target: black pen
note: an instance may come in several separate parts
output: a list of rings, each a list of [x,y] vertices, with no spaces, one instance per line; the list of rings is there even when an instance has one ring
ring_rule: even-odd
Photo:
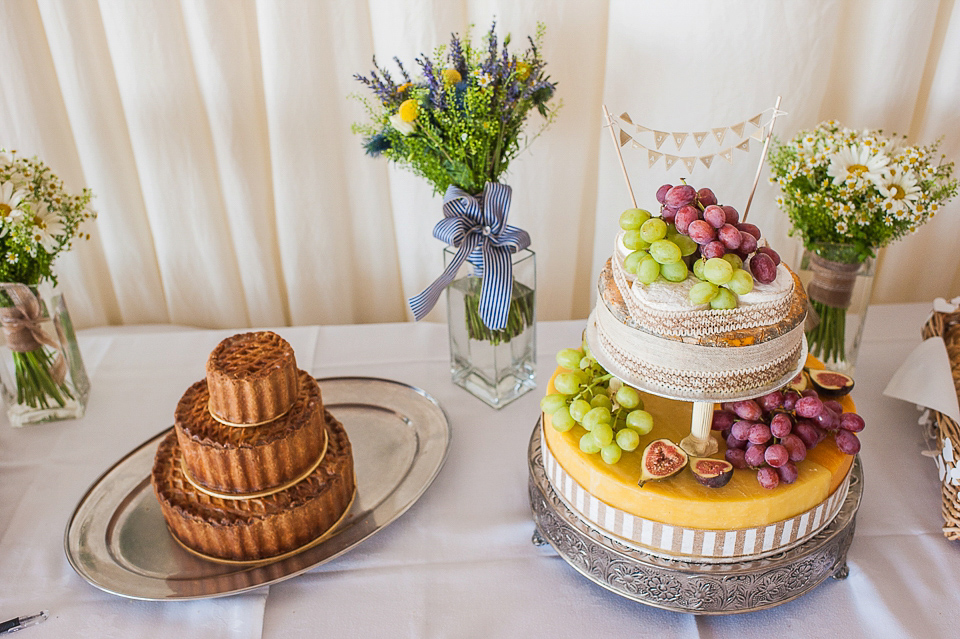
[[[44,610],[36,614],[14,618],[4,622],[0,623],[0,634],[12,633],[27,627],[35,625],[47,619],[48,617],[48,611]]]

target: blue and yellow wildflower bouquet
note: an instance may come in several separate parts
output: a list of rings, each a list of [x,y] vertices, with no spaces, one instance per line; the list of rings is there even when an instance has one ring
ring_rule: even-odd
[[[437,193],[444,193],[451,184],[471,194],[479,194],[488,182],[499,182],[511,161],[554,121],[560,104],[550,105],[557,86],[544,72],[546,63],[539,55],[545,28],[539,23],[535,36],[528,38],[530,47],[520,56],[509,53],[510,36],[499,45],[494,23],[486,36],[484,48],[475,48],[469,39],[453,34],[449,46],[439,46],[431,57],[423,55],[415,59],[420,75],[413,78],[398,58],[394,58],[403,81],[397,83],[388,70],[377,65],[369,76],[355,75],[375,96],[376,102],[361,97],[370,117],[370,123],[354,125],[353,132],[363,135],[366,152],[373,157],[383,156],[425,178]],[[524,136],[524,126],[533,108],[543,116],[542,125],[531,135]]]

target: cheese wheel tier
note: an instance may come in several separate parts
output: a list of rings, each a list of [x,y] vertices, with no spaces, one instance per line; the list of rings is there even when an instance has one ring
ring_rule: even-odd
[[[208,381],[202,380],[189,387],[180,400],[175,411],[175,431],[187,470],[195,482],[213,491],[236,494],[256,493],[282,485],[299,477],[315,465],[321,456],[325,443],[324,409],[320,390],[316,381],[306,371],[299,371],[297,385],[300,390],[291,407],[281,416],[265,424],[243,427],[223,425],[208,412]]]
[[[636,451],[624,452],[618,464],[607,465],[598,454],[589,455],[579,449],[579,439],[586,431],[578,425],[563,434],[552,427],[550,415],[543,415],[543,435],[545,467],[552,486],[576,512],[592,525],[653,553],[732,560],[777,551],[800,542],[828,524],[843,503],[853,457],[840,452],[830,437],[808,452],[806,459],[796,464],[800,475],[793,484],[782,484],[771,490],[759,486],[755,470],[735,470],[731,481],[720,489],[700,485],[688,468],[669,478],[639,487],[642,451],[653,440],[663,438],[678,442],[690,432],[692,404],[641,392],[646,410],[654,416],[654,431],[642,437]],[[842,398],[845,412],[855,409],[850,398]],[[719,459],[726,449],[725,442],[720,442]],[[547,393],[555,392],[551,379]]]
[[[602,271],[598,284],[599,299],[588,326],[587,338],[598,362],[633,386],[673,398],[708,401],[756,396],[783,385],[796,374],[806,354],[803,331],[807,300],[799,280],[781,264],[775,291],[758,292],[757,303],[726,310],[692,307],[685,302],[685,283],[658,282],[648,288],[637,282],[630,283],[611,260]],[[655,302],[658,291],[675,297],[661,305]]]
[[[151,480],[165,519],[173,535],[187,548],[208,557],[232,561],[254,561],[268,559],[304,548],[326,533],[341,519],[351,503],[356,488],[351,445],[341,424],[328,413],[323,413],[329,443],[321,464],[307,477],[289,488],[267,496],[242,499],[225,499],[209,495],[196,487],[183,475],[177,437],[172,433],[161,442],[155,460]]]
[[[237,334],[222,341],[209,356],[206,365],[206,377],[210,395],[210,410],[215,416],[227,422],[239,424],[254,424],[269,421],[285,413],[296,400],[298,379],[296,361],[292,347],[276,333],[266,331]]]

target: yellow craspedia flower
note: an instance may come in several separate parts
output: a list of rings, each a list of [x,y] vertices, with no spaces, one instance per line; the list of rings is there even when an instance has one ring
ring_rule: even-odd
[[[397,87],[397,94],[401,94],[408,90],[413,86],[413,82],[407,82],[402,84]]]
[[[453,85],[459,83],[462,79],[461,74],[455,69],[444,69],[442,73],[443,80],[446,85]]]
[[[518,77],[522,80],[526,80],[529,76],[531,72],[531,65],[524,61],[518,61],[516,67],[516,72]]]
[[[418,114],[418,105],[416,100],[412,99],[409,99],[402,102],[399,108],[398,113],[401,119],[406,122],[411,122],[415,120]]]

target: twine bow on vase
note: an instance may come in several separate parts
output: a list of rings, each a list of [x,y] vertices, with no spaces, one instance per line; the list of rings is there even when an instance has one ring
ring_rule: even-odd
[[[25,353],[35,351],[44,345],[56,348],[56,356],[53,364],[50,368],[50,375],[55,383],[62,384],[66,376],[67,365],[59,342],[53,339],[42,329],[41,322],[45,319],[42,315],[40,303],[37,297],[26,285],[19,283],[1,283],[0,289],[8,295],[14,305],[0,307],[0,320],[7,345],[12,352]]]
[[[511,186],[488,182],[479,196],[474,196],[453,185],[446,190],[443,206],[444,219],[437,223],[433,231],[434,236],[457,249],[456,254],[444,271],[431,285],[408,301],[416,320],[420,320],[430,312],[447,286],[451,284],[464,261],[469,261],[474,268],[474,274],[482,279],[479,301],[479,316],[485,326],[493,331],[506,328],[513,289],[512,255],[530,245],[530,238],[527,232],[506,223],[512,193]]]

